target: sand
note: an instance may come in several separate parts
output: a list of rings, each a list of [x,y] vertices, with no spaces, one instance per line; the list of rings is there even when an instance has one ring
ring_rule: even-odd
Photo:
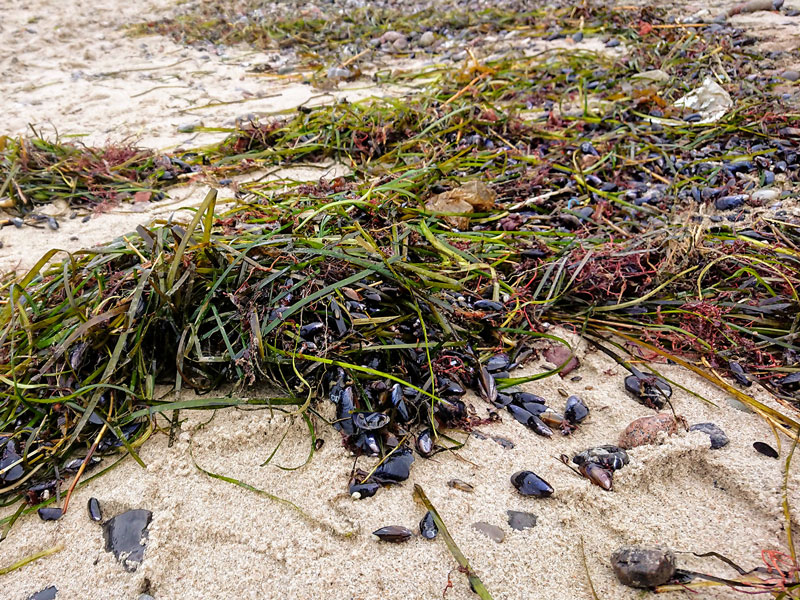
[[[631,464],[616,474],[614,492],[605,492],[567,469],[555,457],[614,441],[628,422],[652,413],[623,392],[624,369],[574,339],[582,365],[566,379],[555,377],[523,386],[561,408],[564,400],[559,391],[581,395],[592,410],[589,419],[570,437],[539,438],[503,413],[503,421],[479,428],[484,433],[514,440],[513,450],[473,435],[459,452],[415,461],[409,481],[357,502],[347,495],[347,480],[355,459],[342,447],[339,434],[321,422],[316,423],[324,445],[306,465],[310,442],[303,420],[267,411],[227,410],[189,414],[177,442],[169,449],[166,435],[156,433],[141,449],[144,469],[128,458],[108,474],[78,490],[64,519],[45,523],[33,515],[21,519],[0,547],[0,568],[40,550],[63,544],[64,550],[0,578],[1,599],[21,600],[51,584],[59,588],[58,600],[94,598],[134,600],[145,591],[159,600],[191,598],[465,599],[474,597],[441,539],[430,542],[417,537],[402,546],[375,542],[370,533],[384,525],[403,525],[415,530],[424,510],[411,498],[414,483],[422,486],[495,599],[592,598],[588,576],[601,599],[639,598],[641,593],[619,585],[609,566],[609,554],[622,543],[662,544],[680,552],[721,552],[747,569],[761,565],[761,549],[787,550],[781,502],[782,466],[790,446],[784,438],[779,461],[755,453],[751,443],[760,440],[777,446],[772,430],[759,416],[732,407],[725,394],[686,370],[659,364],[665,375],[716,404],[710,405],[675,386],[674,408],[691,423],[711,421],[725,429],[731,444],[712,451],[705,434],[683,432],[656,445],[631,450]],[[246,63],[265,59],[236,48],[224,55],[181,47],[161,38],[127,39],[117,26],[168,12],[171,0],[65,2],[6,0],[0,7],[0,88],[3,92],[0,132],[22,135],[30,122],[46,133],[48,120],[63,134],[85,134],[86,144],[131,139],[144,146],[168,149],[204,141],[176,131],[179,125],[196,121],[218,126],[247,111],[270,114],[301,103],[320,92],[296,82],[261,81],[248,76]],[[29,268],[51,246],[77,251],[154,219],[182,218],[178,208],[196,203],[206,189],[189,186],[171,191],[171,199],[157,205],[121,206],[84,224],[64,218],[60,231],[1,229],[0,269]],[[89,520],[85,507],[89,496],[100,499],[106,519],[134,507],[154,512],[144,561],[135,573],[127,573],[105,549],[101,526]],[[796,19],[762,13],[734,18],[758,34],[760,23],[769,23],[768,43],[785,42],[798,32]],[[520,497],[509,484],[510,475],[521,468],[535,471],[557,490],[550,499],[538,500]],[[274,500],[205,475],[195,467],[189,450],[202,468],[241,480],[297,504],[311,519]],[[728,577],[736,574],[719,562],[678,554],[679,565]],[[530,511],[540,517],[535,528],[516,532],[507,525],[506,510]],[[479,520],[501,527],[507,536],[499,545],[471,527]],[[788,490],[792,506],[800,510],[797,467],[793,466]],[[352,99],[390,91],[364,87],[336,94]],[[453,489],[445,483],[454,476],[475,486],[472,494]],[[694,596],[705,598],[740,598],[741,594],[723,589]],[[261,465],[288,427],[289,433],[269,466]],[[488,405],[474,396],[469,402],[476,415],[487,416]],[[766,392],[756,386],[746,390],[764,403],[775,406]],[[296,178],[319,178],[319,170],[292,173]],[[207,104],[233,101],[241,104],[192,109]],[[532,364],[524,372],[541,372],[544,364]],[[368,469],[375,461],[359,459],[358,465]],[[320,408],[330,416],[333,406],[325,401]],[[686,14],[703,7],[688,4]]]

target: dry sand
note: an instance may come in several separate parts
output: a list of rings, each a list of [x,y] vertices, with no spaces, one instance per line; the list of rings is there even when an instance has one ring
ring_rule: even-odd
[[[470,437],[462,451],[415,462],[410,481],[358,502],[345,493],[353,459],[341,445],[339,434],[320,422],[318,433],[326,442],[310,463],[292,472],[277,467],[302,465],[308,453],[308,436],[303,421],[265,411],[220,410],[208,424],[209,413],[190,414],[177,443],[168,449],[166,435],[157,434],[140,449],[146,470],[130,460],[76,492],[69,512],[61,521],[44,523],[34,515],[21,519],[0,547],[0,568],[39,550],[62,544],[65,550],[0,578],[0,599],[19,600],[51,584],[59,588],[58,600],[94,598],[133,600],[145,590],[159,600],[191,598],[467,599],[475,598],[442,541],[414,540],[399,546],[375,542],[369,533],[391,523],[415,529],[424,510],[412,500],[413,483],[423,486],[459,545],[496,599],[592,598],[580,549],[584,545],[589,574],[601,599],[639,598],[641,593],[618,585],[607,562],[612,550],[624,543],[663,544],[682,552],[721,552],[747,568],[759,567],[761,549],[787,549],[780,494],[783,462],[758,455],[750,445],[758,439],[776,445],[771,429],[758,417],[732,407],[724,394],[689,372],[663,365],[666,375],[717,404],[713,407],[675,387],[674,408],[691,423],[713,421],[724,429],[732,442],[721,450],[710,450],[705,434],[683,434],[631,451],[631,463],[616,475],[614,492],[606,492],[578,477],[554,458],[615,440],[628,422],[652,412],[634,402],[622,389],[624,371],[609,359],[580,345],[580,382],[552,378],[524,386],[562,406],[559,389],[583,396],[593,413],[572,437],[539,438],[505,415],[503,422],[481,427],[481,431],[513,440],[517,447],[506,450],[492,440]],[[48,134],[47,122],[92,144],[133,138],[150,147],[169,148],[204,141],[176,131],[179,125],[196,121],[216,126],[246,112],[272,113],[301,103],[318,93],[296,82],[281,83],[248,77],[246,63],[265,60],[233,49],[228,56],[181,47],[161,38],[129,39],[116,29],[123,24],[166,13],[173,1],[5,0],[0,6],[0,87],[3,91],[0,132],[20,135],[31,122]],[[45,249],[87,247],[197,201],[205,190],[189,187],[173,192],[169,204],[123,207],[85,223],[64,220],[60,231],[1,230],[0,268],[32,266]],[[133,507],[154,512],[144,563],[135,573],[127,573],[104,548],[101,526],[88,520],[85,504],[91,495],[102,501],[106,519]],[[734,19],[766,36],[771,44],[796,44],[797,20],[760,13]],[[520,469],[532,469],[551,483],[557,492],[547,500],[524,499],[511,488],[508,476]],[[277,502],[199,473],[189,456],[190,445],[199,466],[241,480],[297,504],[312,520]],[[721,563],[680,554],[679,565],[725,576],[735,575]],[[530,511],[540,518],[535,528],[516,532],[507,525],[506,510]],[[507,533],[500,545],[471,528],[477,520],[495,524]],[[454,476],[475,485],[473,494],[450,489],[445,483]],[[288,427],[290,431],[270,466],[259,467]],[[800,507],[795,467],[788,487],[792,507]],[[693,597],[739,598],[742,594],[717,589]],[[361,89],[337,93],[350,99],[385,92]],[[486,416],[487,405],[476,397],[470,401],[477,415]],[[750,389],[760,401],[773,405],[764,390]],[[240,104],[191,109],[203,105],[233,101]],[[685,15],[704,7],[687,3]],[[713,13],[731,2],[714,3]],[[319,177],[315,170],[295,177]]]

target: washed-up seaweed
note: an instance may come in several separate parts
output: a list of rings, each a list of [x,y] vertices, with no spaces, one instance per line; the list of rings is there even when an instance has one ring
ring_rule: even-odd
[[[673,360],[699,373],[755,409],[788,436],[798,429],[793,417],[757,402],[725,380],[725,376],[756,378],[790,406],[799,388],[794,341],[800,279],[800,223],[759,192],[789,181],[800,165],[794,150],[798,116],[781,110],[768,78],[752,71],[735,35],[711,48],[709,31],[666,29],[625,64],[591,52],[481,62],[472,56],[459,70],[430,73],[409,98],[318,107],[240,128],[219,144],[192,152],[196,164],[233,170],[325,159],[340,160],[353,170],[347,176],[312,183],[254,182],[237,186],[238,205],[217,214],[213,190],[188,224],[150,227],[48,266],[49,252],[26,277],[4,279],[0,312],[0,499],[9,504],[23,499],[29,511],[50,502],[64,480],[73,483],[106,456],[135,450],[156,428],[155,414],[233,406],[265,406],[302,414],[311,432],[327,421],[355,453],[379,459],[370,471],[354,470],[351,488],[362,497],[407,478],[415,447],[425,457],[451,446],[446,429],[470,430],[486,420],[459,399],[471,388],[494,408],[522,382],[565,372],[573,357],[569,350],[555,369],[516,379],[512,369],[539,354],[541,341],[568,344],[548,331],[550,322],[573,328],[598,345],[650,361]],[[6,147],[5,193],[46,203],[65,195],[86,202],[99,179],[108,194],[151,190],[164,180],[158,173],[177,158],[137,153],[97,174],[95,166],[74,168],[72,151],[23,140]],[[736,84],[725,83],[738,103],[715,123],[701,123],[673,102],[704,79],[702,65],[709,52],[740,76]],[[260,382],[279,387],[282,396],[251,400],[203,395],[237,383],[239,395]],[[657,89],[637,83],[632,74],[660,69],[673,75]],[[656,379],[619,359],[641,381]],[[55,185],[66,171],[72,179],[64,189]],[[184,388],[202,395],[184,401]],[[171,385],[175,397],[157,391]],[[40,150],[32,164],[28,149]]]

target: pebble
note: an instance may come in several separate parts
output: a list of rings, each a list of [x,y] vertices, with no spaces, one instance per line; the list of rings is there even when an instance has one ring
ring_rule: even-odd
[[[477,522],[472,525],[473,528],[482,533],[497,543],[502,543],[505,537],[503,530],[496,526],[485,522]]]
[[[511,528],[515,530],[523,530],[527,528],[531,528],[535,526],[538,518],[536,515],[528,512],[511,510],[507,510],[508,519],[508,523]]]
[[[337,67],[331,67],[326,74],[329,79],[347,79],[351,77],[352,73],[349,69]]]
[[[719,449],[725,446],[730,442],[724,431],[714,423],[706,422],[693,425],[689,429],[689,431],[700,431],[710,436],[711,449]]]
[[[435,41],[435,37],[434,33],[430,31],[425,31],[420,37],[418,41],[418,45],[422,47],[428,47],[432,45]]]
[[[147,529],[152,519],[152,512],[141,509],[134,509],[121,514],[107,521],[104,525],[105,548],[107,552],[112,552],[122,564],[126,571],[132,572],[136,570],[144,558],[145,545],[148,534]]]
[[[793,70],[784,70],[780,76],[784,79],[794,82],[800,80],[800,72]]]
[[[620,436],[618,444],[621,448],[628,449],[644,445],[656,444],[659,440],[662,432],[670,435],[677,432],[677,425],[672,414],[664,413],[659,413],[655,415],[643,417],[635,420],[629,424]]]
[[[671,551],[660,548],[653,548],[633,546],[623,546],[613,553],[611,559],[612,567],[619,581],[627,586],[641,588],[651,588],[666,583],[674,574],[676,570],[675,557]]]

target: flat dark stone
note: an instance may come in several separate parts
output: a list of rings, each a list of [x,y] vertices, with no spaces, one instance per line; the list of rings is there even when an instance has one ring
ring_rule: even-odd
[[[507,510],[508,519],[508,523],[511,528],[517,530],[523,530],[527,528],[531,528],[535,526],[538,518],[536,515],[523,511]]]
[[[693,425],[689,428],[689,431],[700,431],[708,435],[709,435],[712,449],[718,449],[725,446],[730,442],[724,431],[714,423],[707,422],[705,423],[700,423]]]
[[[141,509],[134,509],[121,514],[111,519],[104,524],[105,550],[113,553],[127,571],[132,572],[136,570],[143,559],[146,539],[148,534],[147,530],[152,518],[152,512]]]
[[[50,586],[42,590],[33,594],[26,599],[28,600],[55,600],[58,591],[56,586]]]

